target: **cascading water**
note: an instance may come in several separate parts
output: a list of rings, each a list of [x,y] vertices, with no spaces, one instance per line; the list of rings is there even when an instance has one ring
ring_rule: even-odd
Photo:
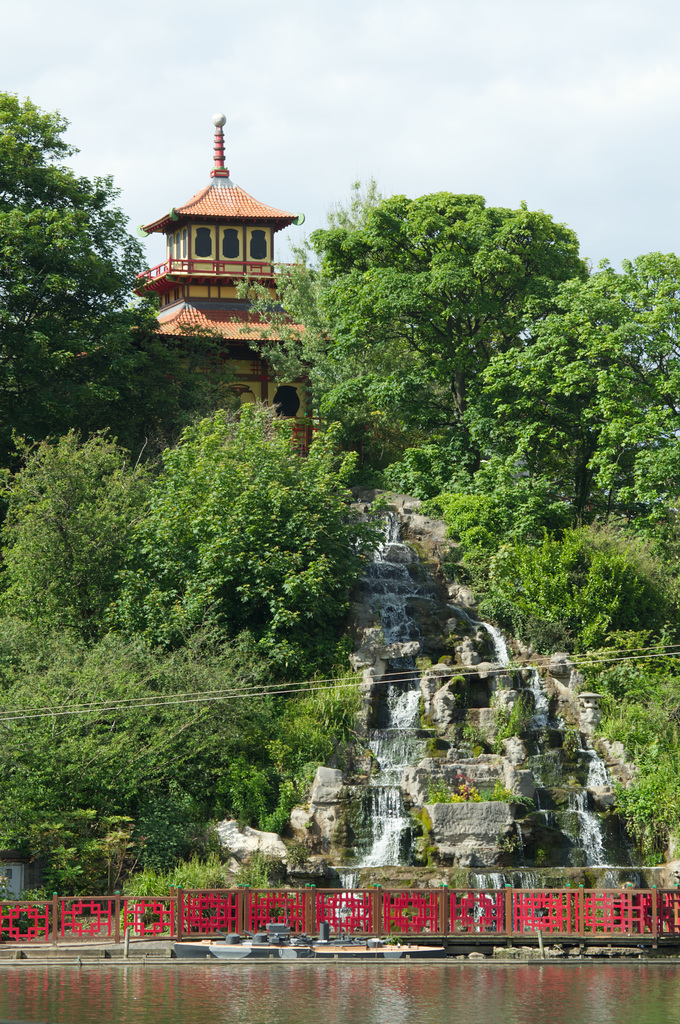
[[[376,769],[371,774],[365,814],[370,824],[372,836],[370,846],[359,853],[355,869],[388,865],[393,866],[409,863],[412,839],[410,817],[405,807],[399,784],[404,769],[424,756],[425,740],[419,737],[419,681],[412,658],[395,658],[390,665],[401,674],[398,681],[388,683],[383,705],[383,727],[372,731],[368,745],[375,759]],[[433,587],[424,587],[414,581],[408,570],[409,565],[417,562],[417,557],[410,547],[402,543],[399,520],[392,512],[386,518],[385,538],[374,553],[363,587],[379,612],[385,644],[400,643],[423,639],[416,621],[408,614],[407,600],[416,596],[424,598]]]

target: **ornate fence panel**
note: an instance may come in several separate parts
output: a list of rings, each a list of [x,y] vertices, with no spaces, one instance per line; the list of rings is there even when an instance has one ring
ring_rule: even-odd
[[[577,891],[569,890],[545,890],[541,891],[515,890],[512,894],[511,928],[513,933],[529,933],[539,931],[543,933],[558,935],[579,934],[579,895]]]
[[[153,937],[158,936],[173,937],[175,933],[175,899],[170,897],[162,898],[141,898],[124,900],[122,906],[122,925],[123,935],[126,928],[131,929],[131,934],[137,937]]]
[[[315,893],[316,932],[319,924],[327,922],[333,931],[364,934],[373,932],[374,908],[375,893],[370,891],[354,890],[322,890]]]
[[[437,890],[405,890],[403,891],[384,891],[383,896],[383,928],[386,933],[437,933],[439,929],[439,902]]]
[[[60,899],[60,922],[59,935],[63,938],[67,936],[79,939],[100,937],[111,938],[115,933],[115,925],[116,917],[115,912],[116,902],[115,898],[102,897],[89,899]]]
[[[482,934],[521,936],[538,932],[549,936],[600,941],[604,936],[623,939],[639,937],[656,947],[657,941],[680,936],[680,887],[673,890],[598,889],[536,890],[459,890],[437,889],[381,890],[317,890],[310,886],[302,890],[177,890],[175,895],[155,898],[126,898],[120,895],[85,898],[60,898],[55,894],[52,901],[0,901],[0,942],[119,940],[127,929],[137,938],[209,936],[219,932],[261,931],[270,922],[288,923],[293,933],[317,934],[320,923],[328,922],[333,932],[359,935],[392,934]]]
[[[0,905],[0,942],[49,941],[50,937],[50,903],[41,901],[31,902],[11,902],[3,901]]]
[[[276,922],[287,923],[293,933],[301,933],[306,931],[308,926],[307,921],[305,892],[298,890],[281,890],[277,891],[247,890],[246,930],[256,932],[264,929],[267,923]],[[313,927],[313,922],[309,922],[309,928]]]
[[[504,933],[504,915],[505,893],[499,890],[455,890],[450,892],[450,930],[454,933]]]
[[[616,934],[630,936],[648,934],[654,932],[654,926],[652,910],[653,896],[649,891],[627,890],[583,890],[583,930],[586,935],[601,934]]]
[[[218,931],[235,932],[240,931],[240,923],[238,917],[238,890],[206,891],[184,891],[180,890],[177,897],[178,905],[177,910],[182,934],[191,934],[210,935]]]
[[[673,890],[659,891],[657,896],[658,935],[680,935],[680,889]]]

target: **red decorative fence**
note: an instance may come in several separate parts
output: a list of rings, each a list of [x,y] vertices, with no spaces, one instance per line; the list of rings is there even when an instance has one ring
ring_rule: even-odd
[[[680,939],[680,888],[664,890],[608,889],[522,890],[468,890],[430,889],[384,890],[377,885],[369,890],[326,890],[308,886],[303,889],[253,890],[246,888],[204,891],[177,889],[165,898],[127,898],[121,895],[85,898],[61,898],[56,895],[49,901],[0,901],[0,942],[44,942],[119,941],[128,929],[132,937],[176,939],[213,936],[221,932],[256,932],[275,921],[288,923],[294,933],[318,934],[320,924],[328,922],[333,932],[356,935],[455,936],[471,935],[517,939],[539,932],[554,939],[636,939],[655,943],[659,940]]]

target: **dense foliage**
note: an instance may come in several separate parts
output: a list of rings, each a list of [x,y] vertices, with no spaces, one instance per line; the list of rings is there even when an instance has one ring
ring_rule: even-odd
[[[604,694],[602,732],[609,740],[621,742],[638,769],[629,787],[619,787],[619,805],[626,819],[629,830],[641,847],[649,863],[662,861],[671,840],[675,837],[676,857],[680,835],[680,660],[661,646],[649,645],[650,633],[636,633],[627,638],[630,647],[649,647],[644,651],[638,650],[636,655],[622,650],[618,661],[588,672],[589,680]]]
[[[488,208],[482,197],[439,193],[414,199],[355,188],[350,207],[337,206],[281,283],[285,314],[249,282],[245,287],[271,327],[261,347],[282,379],[307,376],[322,426],[307,458],[298,456],[286,425],[264,409],[238,407],[213,336],[160,338],[151,308],[131,297],[142,254],[115,202],[112,180],[79,178],[68,168],[64,118],[0,93],[0,464],[3,468],[0,597],[0,843],[47,857],[47,885],[74,892],[114,886],[135,866],[164,878],[223,878],[207,825],[228,815],[268,829],[281,829],[318,763],[341,758],[356,713],[354,690],[310,687],[305,680],[344,671],[349,640],[343,633],[350,593],[372,534],[348,513],[350,482],[393,488],[428,500],[422,511],[445,519],[456,544],[446,571],[475,590],[486,615],[541,653],[663,645],[678,640],[680,440],[680,260],[658,252],[592,271],[580,260],[575,233],[540,210]],[[677,660],[665,656],[591,671],[587,683],[608,695],[603,729],[635,758],[639,773],[619,801],[634,834],[653,858],[679,833]]]
[[[47,891],[93,892],[115,884],[135,864],[164,869],[192,851],[206,853],[215,845],[208,832],[209,821],[231,816],[264,828],[281,827],[294,803],[301,799],[317,764],[328,759],[351,725],[355,708],[353,689],[306,689],[288,697],[266,662],[242,645],[217,644],[200,636],[177,652],[154,651],[140,639],[128,640],[111,635],[89,645],[76,634],[0,618],[0,690],[2,697],[0,760],[4,780],[0,795],[0,842],[48,857]]]
[[[319,437],[303,460],[291,442],[289,425],[275,419],[269,411],[247,406],[236,419],[219,413],[187,430],[176,447],[164,454],[163,469],[151,488],[146,513],[134,530],[134,565],[122,574],[123,586],[114,614],[120,629],[144,636],[155,645],[178,646],[194,631],[209,625],[227,638],[248,635],[264,655],[289,669],[303,667],[308,671],[323,662],[348,611],[349,586],[358,576],[370,531],[347,516],[348,492],[343,485],[353,462],[352,456],[336,457],[332,433]]]

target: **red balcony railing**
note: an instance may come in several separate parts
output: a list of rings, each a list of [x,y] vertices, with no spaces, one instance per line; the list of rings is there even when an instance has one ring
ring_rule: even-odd
[[[165,262],[140,273],[137,278],[142,282],[147,282],[151,283],[169,275],[178,275],[202,277],[272,277],[287,265],[268,262],[212,260],[208,259],[186,259],[168,258]]]

